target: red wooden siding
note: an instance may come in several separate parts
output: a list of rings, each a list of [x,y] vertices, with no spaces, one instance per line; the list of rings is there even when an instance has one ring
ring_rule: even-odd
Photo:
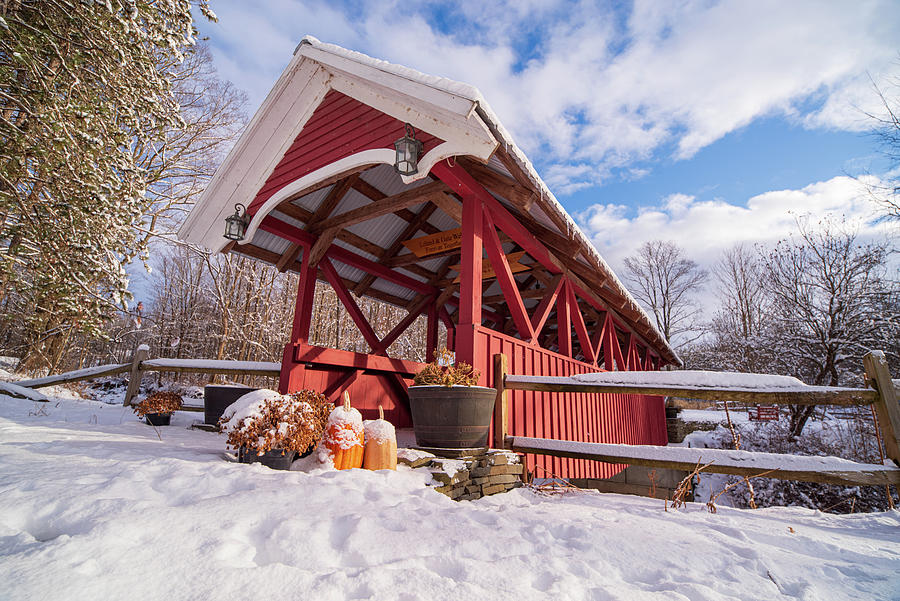
[[[348,386],[342,386],[333,396],[335,401],[339,390],[348,390],[354,407],[360,410],[365,420],[378,418],[378,406],[382,404],[386,419],[399,428],[412,428],[412,421],[407,405],[406,393],[399,393],[394,374],[398,374],[408,386],[412,383],[412,375],[425,365],[419,363],[299,343],[295,345],[288,345],[283,360],[280,388],[282,393],[294,392],[303,388],[325,393],[350,373],[356,377]],[[367,366],[371,369],[359,369]]]
[[[586,442],[666,445],[667,439],[663,398],[638,395],[571,393],[553,393],[526,391],[508,391],[509,407],[509,434],[513,435]],[[482,351],[476,355],[487,358],[484,363],[476,366],[482,373],[482,384],[494,385],[493,355],[503,353],[509,358],[509,372],[518,375],[564,376],[599,371],[596,367],[480,326],[476,333],[476,343]],[[527,464],[537,477],[557,476],[567,478],[609,478],[624,469],[625,465],[612,465],[583,460],[527,455]]]
[[[373,108],[332,89],[325,96],[297,137],[256,195],[248,210],[251,215],[276,192],[285,185],[333,162],[365,150],[393,147],[395,141],[405,134],[404,123]],[[443,141],[423,131],[416,130],[416,137],[423,142],[425,153]]]

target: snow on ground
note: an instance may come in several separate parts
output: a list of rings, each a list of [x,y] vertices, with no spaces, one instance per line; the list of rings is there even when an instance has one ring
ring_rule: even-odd
[[[222,435],[185,429],[198,415],[177,412],[170,427],[153,429],[122,407],[74,398],[40,404],[0,395],[0,599],[140,599],[144,600],[215,599],[416,600],[457,599],[710,600],[791,598],[813,600],[898,599],[900,591],[900,513],[831,515],[793,507],[747,511],[722,507],[716,515],[692,503],[686,511],[664,512],[662,501],[585,491],[550,496],[526,488],[472,502],[454,502],[426,487],[428,472],[401,467],[395,472],[313,470],[284,472],[227,461]]]

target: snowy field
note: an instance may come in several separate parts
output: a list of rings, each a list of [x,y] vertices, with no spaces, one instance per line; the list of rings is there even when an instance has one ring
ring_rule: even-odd
[[[49,405],[0,396],[0,600],[204,599],[223,600],[341,600],[348,599],[421,600],[558,599],[613,600],[669,599],[702,600],[792,598],[810,600],[900,599],[900,513],[832,515],[792,507],[747,511],[722,507],[713,515],[698,503],[684,510],[664,512],[662,501],[585,491],[552,496],[525,489],[472,502],[454,502],[426,487],[427,473],[402,467],[396,472],[314,470],[282,472],[226,460],[223,436],[185,429],[199,414],[176,413],[172,426],[156,430],[138,421],[130,410],[93,401],[56,397]]]

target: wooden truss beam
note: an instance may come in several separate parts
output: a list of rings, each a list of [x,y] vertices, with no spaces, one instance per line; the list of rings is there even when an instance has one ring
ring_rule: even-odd
[[[567,292],[573,318],[573,322],[582,352],[587,362],[594,364],[596,352],[593,346],[573,289],[571,286],[567,286]]]
[[[361,178],[353,184],[353,189],[367,197],[373,201],[381,201],[389,196],[382,192]],[[408,209],[404,208],[395,212],[395,215],[408,222],[415,220],[416,214]],[[440,231],[438,228],[428,223],[424,223],[421,229],[430,235]]]
[[[547,320],[554,305],[560,291],[564,284],[563,274],[559,274],[554,279],[544,290],[535,291],[544,293],[542,299],[532,314],[532,325],[536,340],[537,339]]]
[[[521,338],[526,341],[531,341],[534,336],[534,331],[522,299],[519,293],[517,282],[510,268],[509,263],[498,237],[492,217],[487,211],[483,213],[483,244],[507,303],[507,306]],[[483,298],[478,301],[483,302]]]
[[[490,213],[495,224],[535,259],[552,273],[561,273],[559,264],[546,248],[514,217],[474,178],[458,164],[450,166],[447,160],[438,163],[432,169],[432,173],[448,184],[454,192],[459,193],[464,199],[468,194],[479,200]]]
[[[438,289],[425,283],[396,272],[367,258],[361,256],[343,247],[332,245],[325,256],[365,271],[374,273],[378,276],[420,293],[427,294],[435,294]],[[265,218],[260,225],[260,229],[294,242],[311,247],[315,244],[317,237],[312,234],[271,216]]]
[[[403,247],[403,242],[414,236],[427,221],[436,209],[437,207],[433,202],[428,204],[419,212],[414,221],[408,223],[407,227],[395,239],[391,245],[380,253],[378,257],[378,262],[384,265],[384,260],[395,256]],[[354,292],[361,295],[365,293],[378,277],[372,274],[367,274],[354,289]]]
[[[431,196],[444,193],[447,189],[446,185],[442,182],[431,182],[421,186],[406,190],[402,192],[324,220],[310,227],[311,233],[318,233],[331,228],[345,228],[361,222],[397,212],[398,210],[407,208],[428,201]]]

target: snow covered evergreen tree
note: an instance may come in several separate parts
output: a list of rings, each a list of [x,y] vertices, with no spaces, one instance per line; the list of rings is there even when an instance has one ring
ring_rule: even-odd
[[[128,295],[124,264],[145,252],[147,240],[137,227],[159,199],[148,193],[148,185],[166,178],[158,168],[173,134],[186,128],[173,88],[178,66],[196,40],[191,9],[196,5],[207,18],[215,19],[205,0],[108,0],[104,2],[57,0],[11,0],[0,3],[0,228],[0,319],[24,319],[25,369],[54,366],[73,331],[99,336],[103,320],[124,304]]]

